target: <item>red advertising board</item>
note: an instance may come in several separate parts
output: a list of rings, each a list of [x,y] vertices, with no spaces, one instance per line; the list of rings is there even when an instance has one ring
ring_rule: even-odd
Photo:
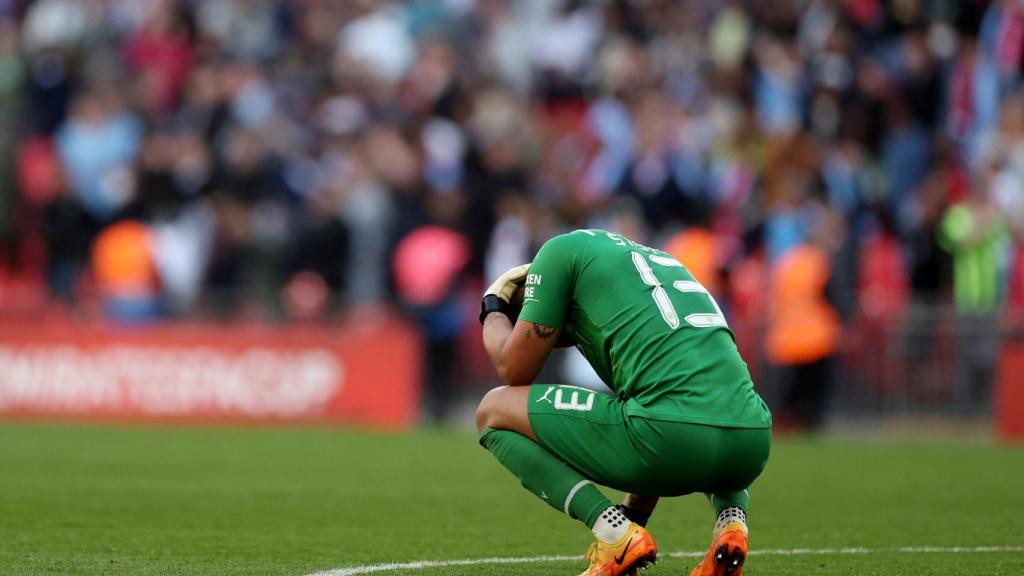
[[[335,327],[196,324],[125,327],[47,323],[0,323],[0,414],[203,421],[291,421],[351,423],[391,428],[407,427],[416,423],[420,400],[420,343],[415,331],[400,322],[389,320],[367,325]]]
[[[1008,341],[1004,346],[999,365],[995,406],[996,410],[996,425],[1001,437],[1005,439],[1024,440],[1024,342],[1018,341]]]

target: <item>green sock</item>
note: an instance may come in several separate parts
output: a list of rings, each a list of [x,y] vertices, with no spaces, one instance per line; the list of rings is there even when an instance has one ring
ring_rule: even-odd
[[[722,512],[725,508],[732,507],[740,507],[745,513],[748,509],[749,501],[749,490],[742,490],[742,491],[727,493],[704,493],[708,498],[711,505],[715,512],[716,516]]]
[[[514,432],[488,428],[481,433],[479,443],[497,458],[502,465],[519,478],[523,486],[554,508],[584,522],[590,529],[605,509],[611,506],[611,502],[592,483],[541,446],[524,436]]]

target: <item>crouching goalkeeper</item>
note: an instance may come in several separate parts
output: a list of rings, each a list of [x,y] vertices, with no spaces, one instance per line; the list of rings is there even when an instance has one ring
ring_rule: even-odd
[[[481,443],[532,492],[554,508],[589,526],[596,539],[585,556],[591,563],[584,576],[618,576],[656,561],[657,544],[644,527],[659,498],[700,492],[706,494],[717,517],[710,550],[690,576],[740,576],[748,548],[746,519],[750,486],[764,469],[770,451],[771,415],[756,391],[723,315],[711,295],[672,256],[603,230],[580,230],[550,239],[531,263],[505,272],[484,294],[481,313],[484,345],[501,379],[509,385],[490,390],[476,410]],[[550,352],[558,344],[574,344],[616,395],[605,395],[575,386],[532,384]],[[627,492],[623,505],[613,506],[594,483]],[[521,287],[523,301],[517,320],[512,300]]]

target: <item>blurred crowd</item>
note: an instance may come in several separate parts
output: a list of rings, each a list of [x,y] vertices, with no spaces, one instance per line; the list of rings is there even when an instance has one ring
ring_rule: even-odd
[[[397,303],[420,323],[436,358],[457,353],[450,344],[472,321],[477,287],[510,266],[526,261],[553,234],[583,227],[609,228],[679,256],[734,317],[755,314],[781,319],[766,348],[775,363],[811,363],[839,346],[836,326],[854,317],[888,318],[948,300],[965,316],[985,318],[1024,302],[1024,265],[1019,234],[1024,227],[1024,4],[1018,0],[710,0],[679,2],[668,0],[0,0],[0,229],[5,277],[37,278],[57,303],[96,299],[108,317],[128,321],[187,315],[323,316],[373,303]]]

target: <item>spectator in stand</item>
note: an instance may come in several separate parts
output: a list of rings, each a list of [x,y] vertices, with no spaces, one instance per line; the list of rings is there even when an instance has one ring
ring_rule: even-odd
[[[170,113],[176,108],[193,59],[193,46],[178,6],[171,0],[157,0],[147,5],[148,14],[145,22],[126,39],[124,45],[124,58],[131,72],[139,77],[143,94],[143,101],[148,113],[158,117]]]
[[[94,218],[102,222],[109,222],[118,211],[130,201],[134,192],[132,168],[141,144],[141,126],[136,116],[127,110],[112,85],[89,90],[77,97],[73,103],[68,118],[56,133],[56,147],[71,187],[79,200]]]
[[[904,228],[905,213],[912,194],[920,185],[926,176],[931,162],[929,137],[924,128],[914,120],[906,100],[901,97],[892,98],[886,109],[888,127],[882,146],[882,153],[888,192],[889,213],[896,215],[898,221]]]
[[[453,408],[453,400],[462,380],[457,355],[459,337],[464,328],[468,310],[460,298],[470,251],[468,239],[450,228],[450,218],[457,213],[456,198],[445,195],[435,195],[430,200],[430,211],[435,213],[434,218],[447,224],[429,224],[416,228],[401,240],[395,252],[394,269],[397,296],[419,325],[425,340],[424,369],[424,415],[430,423],[442,423]]]
[[[1024,68],[1024,5],[1013,0],[995,0],[990,6],[981,25],[981,41],[988,55],[995,63],[1000,81],[1000,90],[1004,93],[1016,91]]]
[[[15,212],[15,207],[18,201],[18,187],[16,183],[19,141],[18,133],[16,128],[22,117],[26,70],[24,59],[18,49],[19,31],[13,23],[0,20],[0,245],[4,251],[16,242],[18,229]],[[9,260],[7,253],[2,260]]]
[[[78,283],[81,274],[89,262],[89,250],[96,231],[96,222],[89,213],[85,210],[66,186],[61,186],[56,194],[43,208],[41,220],[41,233],[46,246],[47,267],[46,274],[50,296],[73,305],[77,299]]]
[[[939,230],[949,197],[955,185],[956,170],[950,166],[935,166],[915,194],[907,213],[910,218],[909,234],[905,234],[903,245],[907,253],[908,270],[911,295],[909,305],[902,313],[902,330],[905,334],[906,380],[911,391],[920,391],[929,396],[937,395],[942,371],[946,369],[944,363],[935,361],[942,356],[936,351],[940,341],[939,334],[942,318],[934,312],[940,308],[951,269],[950,256],[940,245]]]
[[[995,65],[982,49],[974,32],[961,38],[961,45],[951,68],[947,91],[949,134],[954,140],[961,143],[961,154],[972,167],[976,167],[981,158],[984,137],[996,126],[999,103],[999,79]]]

